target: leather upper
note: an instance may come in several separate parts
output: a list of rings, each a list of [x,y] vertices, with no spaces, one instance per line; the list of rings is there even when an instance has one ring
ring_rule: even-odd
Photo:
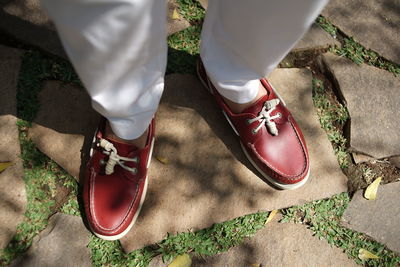
[[[272,135],[266,127],[261,127],[255,134],[254,130],[260,122],[257,121],[249,124],[248,121],[257,117],[267,101],[278,98],[269,82],[265,79],[261,79],[261,82],[268,94],[260,99],[250,107],[238,114],[233,113],[224,101],[222,97],[209,80],[204,68],[200,62],[199,73],[203,80],[208,81],[208,86],[215,98],[218,104],[226,114],[232,124],[238,133],[243,146],[247,153],[258,167],[271,178],[282,184],[294,184],[303,180],[309,174],[309,157],[305,141],[300,129],[293,117],[282,101],[277,105],[271,113],[271,117],[280,113],[280,117],[273,120],[278,130],[278,135]]]
[[[136,173],[124,169],[116,164],[113,174],[105,175],[105,163],[109,156],[103,153],[103,148],[96,146],[93,149],[93,153],[87,165],[84,186],[84,192],[83,196],[86,215],[91,228],[96,233],[105,236],[112,236],[120,234],[129,227],[139,207],[147,177],[147,163],[149,160],[151,145],[154,134],[154,119],[150,125],[148,138],[146,148],[139,150],[134,146],[120,143],[114,140],[110,140],[117,150],[119,155],[124,157],[133,158],[137,157],[140,161],[136,162],[123,162],[126,166],[137,169]],[[96,145],[102,139],[105,126],[104,120],[101,124],[96,135]]]

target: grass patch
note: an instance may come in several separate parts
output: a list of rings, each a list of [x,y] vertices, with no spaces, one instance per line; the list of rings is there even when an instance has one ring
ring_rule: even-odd
[[[215,224],[211,227],[194,233],[192,232],[181,233],[177,235],[170,236],[158,244],[159,247],[158,252],[163,254],[163,261],[169,261],[179,255],[191,252],[200,255],[213,255],[222,252],[227,251],[230,247],[238,245],[243,242],[244,238],[253,236],[256,232],[264,227],[268,214],[265,212],[261,212],[237,218],[226,222]]]
[[[196,64],[200,51],[200,39],[203,21],[205,17],[205,11],[201,6],[199,2],[194,0],[177,0],[179,7],[179,13],[193,26],[191,26],[184,30],[176,33],[168,37],[168,53],[167,74],[172,73],[179,73],[196,74]]]
[[[144,267],[148,265],[151,260],[156,254],[155,250],[150,247],[146,247],[132,252],[128,254],[124,253],[119,241],[106,241],[96,237],[92,235],[89,242],[88,246],[91,251],[91,257],[93,266],[99,267],[106,266],[111,266],[115,267],[119,266],[124,267],[128,266],[133,267]]]
[[[179,12],[187,21],[193,25],[196,24],[202,24],[203,21],[205,17],[205,11],[202,7],[199,1],[193,0],[176,0],[179,6]]]
[[[69,179],[64,179],[64,181],[63,186],[69,189],[70,193],[67,200],[64,204],[65,205],[61,206],[60,211],[61,212],[65,214],[73,215],[77,216],[81,216],[81,213],[79,208],[78,199],[77,200],[78,194],[79,186],[78,184],[73,177],[69,177]]]
[[[318,25],[324,29],[328,33],[333,37],[338,39],[342,43],[341,47],[336,46],[331,48],[330,52],[334,53],[340,56],[346,57],[350,59],[358,65],[363,63],[377,67],[388,71],[396,75],[396,76],[400,75],[400,65],[392,62],[384,58],[374,51],[366,48],[359,43],[352,37],[348,37],[335,26],[325,18],[323,16],[319,16],[316,21]]]
[[[327,240],[328,243],[342,249],[347,255],[357,263],[369,266],[396,266],[400,264],[400,257],[391,251],[385,248],[385,246],[370,239],[361,233],[355,232],[340,225],[341,218],[348,205],[350,198],[347,193],[343,193],[334,196],[329,199],[315,201],[301,206],[297,206],[282,210],[283,216],[281,222],[292,222],[306,224],[314,233],[318,238]],[[360,260],[358,257],[358,252],[361,247],[379,256],[381,259]]]
[[[336,39],[337,37],[337,33],[338,31],[336,27],[324,17],[320,15],[316,20],[315,22],[323,29],[328,33],[334,38]]]
[[[347,151],[346,146],[347,141],[344,137],[342,132],[344,125],[349,118],[349,115],[346,108],[336,100],[336,98],[332,92],[330,93],[325,89],[324,82],[314,77],[312,81],[313,93],[313,101],[316,108],[319,121],[322,127],[326,132],[329,140],[333,145],[335,154],[338,160],[340,166],[343,170],[348,167],[350,163],[350,157]]]
[[[260,229],[264,227],[268,214],[263,212],[240,217],[226,222],[215,224],[211,227],[195,232],[187,232],[174,235],[168,234],[168,237],[156,245],[143,248],[128,254],[123,254],[121,245],[118,241],[110,242],[102,240],[92,235],[89,245],[88,245],[92,252],[92,261],[94,266],[146,266],[155,255],[162,254],[164,262],[168,262],[177,256],[186,253],[194,253],[198,255],[212,255],[226,251],[231,247],[239,244],[247,237],[251,237]]]
[[[169,45],[168,54],[167,73],[181,73],[196,74],[196,62],[198,58],[200,51],[200,43],[201,25],[196,25],[179,32],[172,35],[168,38],[168,47]]]

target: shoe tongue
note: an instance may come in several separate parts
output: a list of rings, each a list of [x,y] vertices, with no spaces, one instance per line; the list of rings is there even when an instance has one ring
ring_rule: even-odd
[[[118,155],[121,156],[125,157],[129,156],[133,152],[138,150],[138,149],[135,145],[131,144],[126,144],[116,141],[117,140],[107,138],[108,141],[112,142],[114,146],[117,150]]]
[[[270,95],[266,95],[257,100],[254,104],[242,111],[242,113],[251,113],[257,116],[261,110],[264,105],[264,103],[268,100],[269,96]]]

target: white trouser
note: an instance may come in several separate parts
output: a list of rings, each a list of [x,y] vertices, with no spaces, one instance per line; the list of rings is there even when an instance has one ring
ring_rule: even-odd
[[[93,108],[108,119],[114,132],[123,139],[134,139],[141,135],[146,129],[157,108],[163,91],[167,52],[166,31],[166,5],[164,0],[43,0],[44,5],[55,24],[66,51],[92,99]],[[328,0],[210,0],[202,33],[201,56],[210,78],[221,94],[234,102],[245,103],[254,99],[258,93],[259,79],[269,74],[302,36],[320,12]]]

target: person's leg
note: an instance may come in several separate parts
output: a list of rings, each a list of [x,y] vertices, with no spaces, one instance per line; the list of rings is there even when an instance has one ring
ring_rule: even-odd
[[[163,90],[167,51],[165,23],[166,19],[165,3],[158,0],[43,0],[44,5],[55,24],[66,51],[71,61],[92,99],[93,108],[106,118],[107,118],[114,133],[119,137],[126,140],[138,138],[146,131],[152,118],[156,111]]]
[[[106,240],[113,240],[121,238],[130,230],[138,216],[145,197],[148,181],[147,172],[151,158],[154,141],[154,117],[164,86],[164,74],[166,66],[167,47],[166,36],[166,2],[158,0],[43,0],[48,13],[54,22],[66,51],[83,83],[91,96],[94,109],[107,119],[101,122],[96,133],[90,159],[87,165],[82,194],[85,212],[88,223],[94,234]]]
[[[249,160],[262,175],[273,184],[282,189],[294,189],[303,185],[308,180],[310,168],[309,158],[305,141],[300,129],[282,100],[269,83],[264,77],[270,73],[304,34],[328,0],[283,0],[277,1],[255,0],[248,1],[236,0],[215,0],[210,1],[202,33],[201,56],[204,66],[200,63],[198,67],[199,77],[213,94],[235,132],[240,138],[242,149]]]
[[[329,0],[281,0],[277,1],[255,0],[248,1],[234,0],[212,0],[209,4],[202,32],[201,57],[210,79],[216,87],[222,96],[236,103],[247,103],[253,101],[257,96],[260,84],[260,79],[268,75],[294,46],[307,30],[325,5]]]

